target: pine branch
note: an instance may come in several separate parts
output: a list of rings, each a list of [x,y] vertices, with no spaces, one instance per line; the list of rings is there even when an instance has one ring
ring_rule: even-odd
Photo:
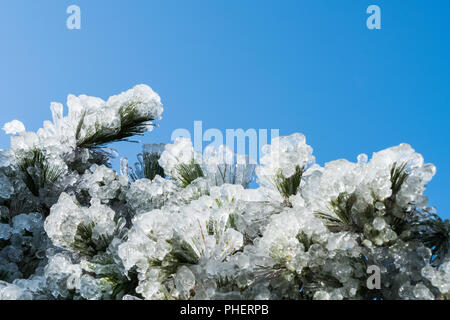
[[[191,264],[197,264],[200,258],[197,253],[192,246],[178,235],[175,233],[173,239],[166,241],[172,246],[172,250],[171,255],[178,261],[182,264],[186,263]]]
[[[116,277],[112,279],[107,277],[107,280],[112,281],[113,290],[111,296],[113,299],[117,299],[117,297],[127,295],[127,294],[143,298],[142,296],[135,291],[135,290],[139,283],[137,270],[133,269],[128,272],[128,277]]]
[[[111,285],[112,289],[111,298],[114,299],[120,298],[126,294],[130,294],[136,296],[141,296],[135,292],[135,288],[137,287],[139,282],[137,268],[135,267],[128,271],[127,275],[125,275],[120,267],[116,263],[112,254],[106,253],[107,254],[95,256],[92,262],[93,262],[95,266],[95,276],[103,278]]]
[[[183,188],[187,187],[189,185],[198,178],[200,177],[204,177],[204,174],[199,164],[195,163],[192,159],[191,163],[187,164],[181,163],[177,165],[175,169],[177,172],[179,181],[181,182]]]
[[[143,158],[143,162],[144,170],[143,170],[145,178],[152,180],[158,175],[162,177],[163,178],[165,178],[165,174],[164,169],[160,166],[158,161],[160,157],[160,154],[154,153],[144,153]]]
[[[59,168],[53,167],[48,164],[44,155],[40,149],[35,149],[31,151],[31,154],[27,154],[23,159],[19,160],[19,168],[23,174],[22,180],[34,196],[39,197],[39,190],[43,188],[47,185],[54,184],[62,173],[63,172]]]
[[[332,232],[336,232],[348,230],[357,231],[361,229],[354,217],[352,211],[353,207],[357,200],[355,193],[349,194],[345,192],[340,194],[336,199],[330,201],[330,206],[335,216],[326,213],[320,212],[316,212],[315,215],[326,222],[326,225]]]
[[[228,164],[224,163],[217,166],[218,174],[220,181],[219,181],[216,175],[215,179],[216,185],[220,185],[225,183],[236,184],[239,182],[244,188],[244,189],[248,189],[249,185],[253,179],[255,173],[256,165],[250,165],[249,163],[243,164],[236,163]],[[237,175],[241,172],[241,176]],[[240,169],[244,168],[244,170]]]
[[[408,226],[407,218],[408,214],[407,209],[398,208],[396,204],[396,197],[401,188],[409,175],[406,171],[406,163],[401,165],[394,163],[390,171],[390,176],[392,195],[384,200],[379,200],[373,192],[374,203],[368,205],[364,211],[360,212],[354,211],[353,208],[357,200],[356,194],[340,193],[336,200],[330,201],[330,206],[335,216],[322,212],[315,212],[316,216],[326,221],[326,224],[330,231],[334,232],[345,231],[355,231],[359,232],[363,230],[364,224],[371,221],[376,216],[378,211],[375,206],[375,202],[382,201],[386,209],[386,215],[387,221],[395,232],[400,233]],[[395,214],[399,209],[402,211],[401,217]]]
[[[392,193],[395,197],[396,196],[400,190],[404,182],[405,182],[409,175],[406,171],[406,167],[407,163],[402,163],[404,164],[399,165],[396,163],[394,163],[391,169],[390,173],[391,179],[390,177]]]
[[[80,139],[81,130],[84,123],[84,121],[86,114],[86,109],[81,116],[77,126],[75,135],[76,139],[76,141],[79,141]]]
[[[313,243],[312,239],[310,239],[310,238],[304,231],[300,231],[297,235],[297,239],[304,247],[304,251],[307,252]]]
[[[397,195],[400,191],[404,183],[407,179],[409,175],[406,170],[407,162],[399,165],[396,161],[392,166],[390,172],[391,192],[391,196],[387,198],[383,201],[386,211],[386,217],[390,225],[394,231],[398,234],[407,229],[409,225],[407,220],[410,214],[406,208],[402,208],[397,205],[396,201]]]
[[[267,266],[257,265],[255,269],[254,274],[255,283],[257,283],[263,281],[268,281],[276,279],[279,279],[284,273],[289,272],[287,268],[284,266],[280,264],[276,264],[272,266]]]
[[[397,207],[396,202],[396,198],[404,183],[409,175],[406,171],[406,163],[400,165],[395,162],[392,167],[390,172],[391,190],[391,196],[385,199],[384,202],[386,209],[386,214],[400,217],[405,214],[405,210]],[[399,216],[399,211],[403,212]]]
[[[109,143],[122,141],[133,142],[127,138],[137,135],[142,135],[148,130],[148,126],[152,124],[149,122],[155,119],[150,116],[141,116],[135,107],[143,102],[137,101],[128,104],[122,107],[119,112],[120,115],[121,125],[119,130],[115,132],[111,132],[110,130],[104,130],[101,125],[97,123],[93,132],[88,132],[84,138],[80,138],[80,132],[85,119],[84,114],[80,119],[80,121],[77,127],[77,147],[84,148],[96,148],[101,147]]]
[[[162,144],[158,145],[154,144],[152,145],[144,145],[143,152],[137,155],[138,163],[136,163],[134,169],[128,166],[128,159],[123,163],[125,167],[121,170],[124,174],[128,174],[129,178],[133,181],[144,178],[152,180],[158,175],[163,178],[167,177],[164,170],[159,164],[159,160],[164,149]]]
[[[290,196],[297,194],[301,181],[302,176],[304,172],[304,168],[297,165],[295,169],[295,173],[287,179],[280,170],[277,174],[274,179],[275,185],[282,196],[287,200],[288,200]]]
[[[302,270],[301,274],[297,280],[299,283],[299,291],[301,299],[312,299],[314,293],[324,288],[342,288],[343,284],[336,278],[331,274],[317,273],[313,271],[308,267],[307,267]]]
[[[444,258],[447,253],[450,252],[450,221],[446,220],[445,221],[435,214],[430,214],[424,219],[419,219],[415,220],[412,224],[413,232],[413,237],[420,240],[427,247],[431,249],[432,253],[432,262],[437,262]]]
[[[93,231],[94,226],[95,228],[95,223],[91,222],[90,224],[85,224],[83,223],[78,225],[74,241],[71,246],[71,249],[89,257],[92,257],[101,252],[105,252],[111,242],[112,238],[107,236],[101,235],[99,240],[95,241],[92,239]]]
[[[217,288],[221,288],[222,289],[226,288],[230,290],[234,287],[234,280],[231,276],[225,275],[226,276],[220,275],[218,275],[216,279],[216,282]]]

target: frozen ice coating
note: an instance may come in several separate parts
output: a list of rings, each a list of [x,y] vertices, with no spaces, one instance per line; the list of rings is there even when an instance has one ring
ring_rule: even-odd
[[[256,165],[252,159],[245,155],[240,155],[235,153],[225,145],[222,145],[217,148],[213,146],[208,146],[205,150],[202,163],[203,171],[213,185],[221,185],[226,183],[233,184],[239,184],[245,187],[248,187],[254,177],[254,173]]]
[[[185,138],[177,138],[174,144],[167,144],[159,159],[159,165],[163,168],[165,173],[180,183],[184,183],[186,179],[186,172],[189,178],[189,170],[193,170],[192,174],[196,172],[193,166],[198,165],[199,175],[192,177],[205,177],[209,184],[218,186],[224,184],[240,184],[247,188],[253,179],[256,166],[248,156],[236,154],[223,144],[217,148],[213,146],[208,146],[202,155],[195,152],[191,141]]]
[[[263,147],[263,155],[260,160],[261,164],[256,169],[256,174],[258,178],[258,182],[263,186],[272,187],[274,186],[274,180],[277,174],[281,174],[287,178],[291,177],[295,172],[297,166],[301,168],[306,168],[315,162],[315,158],[312,154],[313,150],[311,146],[307,145],[305,136],[299,133],[295,133],[287,137],[277,137],[273,139],[271,144]]]
[[[318,165],[312,150],[301,133],[275,138],[265,148],[259,164],[225,146],[210,146],[201,154],[195,153],[191,140],[180,138],[169,144],[147,144],[135,160],[120,159],[120,173],[109,167],[109,159],[117,153],[108,147],[110,142],[123,141],[151,130],[163,111],[160,97],[147,85],[140,85],[105,100],[85,95],[69,95],[67,101],[68,113],[60,103],[51,103],[51,118],[36,132],[30,132],[18,121],[5,125],[4,130],[12,135],[10,150],[0,150],[0,299],[125,299],[339,299],[450,299],[450,222],[439,217],[424,193],[437,169],[406,143],[367,155],[362,154],[352,161],[341,159]],[[372,291],[367,288],[368,266],[379,266],[381,274],[381,289]],[[256,187],[251,184],[256,173]]]
[[[0,168],[3,168],[8,167],[11,163],[11,157],[8,151],[2,150],[0,150]]]
[[[185,164],[187,165],[196,160],[198,161],[198,155],[196,155],[193,148],[192,143],[189,139],[183,138],[177,138],[173,144],[166,145],[164,150],[161,155],[159,162],[160,166],[164,169],[165,173],[175,179],[178,177],[177,167],[181,164]]]
[[[134,87],[134,88],[115,96],[110,97],[106,103],[107,106],[113,109],[120,109],[130,105],[135,104],[138,112],[137,112],[140,117],[149,117],[154,119],[158,119],[162,116],[163,108],[159,95],[152,90],[149,86],[142,84]]]
[[[153,209],[159,209],[166,203],[176,190],[176,187],[173,181],[165,179],[157,175],[152,181],[148,179],[144,178],[131,183],[129,191],[127,193],[127,200],[130,206],[137,212],[149,211]]]
[[[25,131],[25,127],[23,123],[17,120],[12,120],[14,121],[9,122],[4,125],[2,129],[4,130],[6,134],[9,134],[14,135]]]
[[[0,172],[0,199],[9,199],[10,197],[14,192],[14,188],[11,184],[11,183],[8,177],[4,174]]]
[[[45,121],[43,128],[39,129],[37,134],[26,132],[22,123],[16,120],[5,125],[4,130],[12,134],[18,133],[21,135],[11,137],[11,146],[13,150],[41,148],[45,149],[53,147],[52,154],[62,157],[66,153],[73,152],[75,148],[87,144],[91,146],[91,140],[94,133],[103,138],[98,142],[102,144],[123,138],[124,131],[132,129],[137,126],[139,130],[152,130],[151,121],[160,119],[163,111],[163,107],[160,97],[149,87],[145,85],[138,85],[132,89],[110,98],[106,102],[99,98],[83,95],[77,96],[69,95],[67,99],[68,115],[64,116],[63,105],[55,102],[51,103],[52,122]]]

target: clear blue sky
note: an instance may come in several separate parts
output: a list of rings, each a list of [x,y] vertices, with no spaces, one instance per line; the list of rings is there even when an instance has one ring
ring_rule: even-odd
[[[1,123],[16,119],[23,121],[28,130],[37,130],[50,115],[49,108],[50,101],[65,102],[67,94],[87,94],[105,98],[140,83],[147,83],[162,96],[165,109],[160,128],[143,138],[143,143],[168,142],[172,131],[177,128],[193,129],[193,120],[202,120],[204,129],[211,128],[279,128],[282,136],[301,131],[313,147],[319,164],[338,158],[354,160],[359,153],[369,153],[406,141],[439,169],[426,194],[441,216],[450,217],[449,185],[450,177],[449,148],[450,22],[450,1],[358,0],[284,0],[280,1],[250,0],[160,0],[156,1],[50,0],[0,0],[0,69]],[[382,29],[373,31],[366,29],[366,8],[372,4],[380,5],[382,12]],[[82,30],[66,29],[66,8],[73,3],[81,7],[82,14]],[[118,144],[117,149],[132,160],[141,147],[137,145]],[[0,133],[0,148],[9,148],[9,137]]]

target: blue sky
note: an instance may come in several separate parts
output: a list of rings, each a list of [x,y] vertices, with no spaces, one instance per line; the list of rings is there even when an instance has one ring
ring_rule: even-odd
[[[86,94],[106,98],[140,83],[149,84],[162,98],[165,108],[161,126],[141,140],[146,143],[169,142],[172,131],[177,128],[193,129],[194,120],[202,120],[204,129],[250,128],[263,129],[279,128],[281,136],[302,131],[313,148],[320,164],[339,158],[355,159],[359,153],[370,153],[404,142],[409,143],[429,161],[437,166],[437,174],[427,190],[431,205],[436,206],[441,216],[450,217],[449,188],[450,175],[449,146],[450,25],[447,20],[450,13],[450,1],[312,0],[255,1],[251,0],[160,0],[156,1],[50,0],[1,0],[0,5],[0,69],[1,123],[16,119],[23,121],[28,130],[37,130],[50,116],[49,105],[51,101],[65,102],[67,94]],[[366,8],[373,3],[381,7],[382,30],[368,30],[366,26]],[[82,15],[82,30],[66,29],[66,8],[73,4],[79,5]],[[133,160],[141,146],[121,143],[115,146],[121,153]],[[9,148],[9,137],[0,132],[0,148]]]

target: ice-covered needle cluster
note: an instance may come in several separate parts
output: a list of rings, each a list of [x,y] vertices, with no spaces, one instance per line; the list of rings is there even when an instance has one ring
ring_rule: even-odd
[[[69,95],[67,102],[68,114],[63,116],[63,105],[56,103],[51,104],[53,119],[36,132],[27,132],[24,125],[16,120],[4,125],[5,133],[12,134],[10,150],[0,150],[0,299],[450,299],[450,221],[439,218],[423,192],[437,170],[406,143],[374,153],[370,158],[362,153],[356,161],[336,160],[321,166],[315,162],[313,151],[301,133],[273,139],[264,149],[259,166],[244,155],[238,155],[225,146],[207,148],[203,154],[196,154],[190,140],[179,138],[172,144],[145,145],[134,166],[122,157],[120,172],[112,171],[108,160],[117,153],[106,146],[111,142],[123,141],[152,129],[155,121],[160,119],[163,109],[159,96],[147,85],[139,85],[106,101],[94,97]],[[377,266],[380,271],[381,288],[368,287],[368,266]],[[257,187],[249,188],[256,175]]]

